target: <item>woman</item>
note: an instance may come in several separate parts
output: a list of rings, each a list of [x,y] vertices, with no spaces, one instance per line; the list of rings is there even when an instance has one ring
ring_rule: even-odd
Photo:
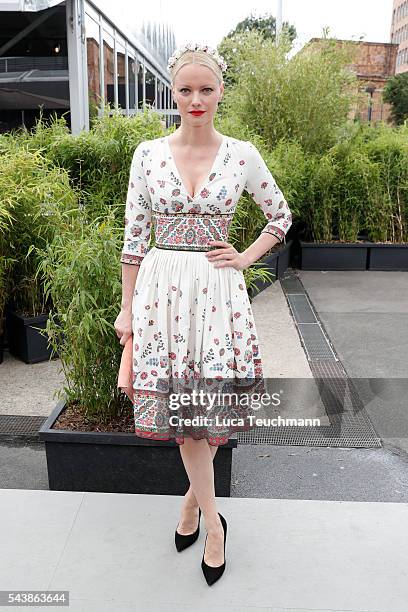
[[[222,135],[214,129],[213,119],[224,92],[223,73],[227,67],[222,57],[207,46],[189,44],[177,50],[168,63],[174,99],[181,117],[181,126],[171,135],[141,142],[134,152],[130,174],[125,217],[125,234],[122,255],[122,308],[114,325],[122,346],[133,333],[133,403],[136,435],[161,440],[176,439],[190,481],[175,534],[177,551],[183,550],[197,539],[202,510],[207,532],[201,566],[208,585],[213,584],[224,572],[227,522],[217,511],[214,486],[213,459],[219,445],[227,442],[232,432],[247,430],[253,426],[246,417],[252,412],[237,405],[222,407],[215,402],[211,408],[205,403],[169,406],[170,390],[197,389],[197,381],[205,389],[225,389],[224,383],[233,380],[238,388],[253,390],[258,388],[262,379],[262,366],[255,324],[242,272],[279,241],[283,242],[291,223],[291,213],[284,197],[258,151],[251,143]],[[262,209],[268,221],[260,236],[241,254],[227,240],[229,227],[239,198],[245,188]],[[151,225],[155,230],[156,245],[148,250]],[[192,423],[197,415],[214,417]],[[226,417],[244,417],[240,423],[240,418],[217,420],[215,415]]]

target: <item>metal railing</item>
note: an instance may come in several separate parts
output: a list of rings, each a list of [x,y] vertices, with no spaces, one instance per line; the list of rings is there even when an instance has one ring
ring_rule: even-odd
[[[35,69],[40,70],[68,70],[68,56],[52,56],[48,57],[34,56],[14,56],[12,57],[4,57],[0,58],[0,73],[17,72],[23,72]]]

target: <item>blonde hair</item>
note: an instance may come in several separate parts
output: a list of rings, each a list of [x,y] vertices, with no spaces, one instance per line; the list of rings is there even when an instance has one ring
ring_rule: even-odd
[[[182,66],[192,63],[195,64],[200,64],[206,66],[212,70],[215,74],[220,85],[223,81],[222,71],[216,60],[209,54],[204,51],[198,50],[188,50],[181,55],[169,71],[170,73],[171,84],[174,85],[176,75]]]

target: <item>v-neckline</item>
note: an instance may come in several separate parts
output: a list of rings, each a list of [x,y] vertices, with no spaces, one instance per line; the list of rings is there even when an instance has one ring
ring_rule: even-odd
[[[184,182],[178,169],[168,140],[169,136],[165,136],[165,141],[172,163],[174,169],[177,175],[181,185],[185,193],[190,199],[192,201],[194,201],[204,188],[207,184],[209,178],[213,172],[214,168],[219,157],[222,151],[224,145],[226,141],[226,136],[223,134],[221,143],[215,156],[209,172],[206,173],[206,177],[194,196],[189,193],[184,184]]]

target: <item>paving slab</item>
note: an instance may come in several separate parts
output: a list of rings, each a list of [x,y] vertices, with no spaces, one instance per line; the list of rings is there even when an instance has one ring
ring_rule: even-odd
[[[205,536],[204,521],[198,542],[180,554],[174,548],[174,531],[179,512],[179,499],[174,496],[16,490],[4,489],[0,491],[1,520],[0,590],[28,589],[68,590],[70,594],[70,610],[125,610],[132,609],[175,610],[187,605],[203,610],[217,606],[232,610],[348,610],[379,612],[405,612],[408,599],[406,552],[408,545],[408,503],[371,503],[282,499],[218,498],[219,509],[228,522],[225,575],[209,589],[200,568]]]

